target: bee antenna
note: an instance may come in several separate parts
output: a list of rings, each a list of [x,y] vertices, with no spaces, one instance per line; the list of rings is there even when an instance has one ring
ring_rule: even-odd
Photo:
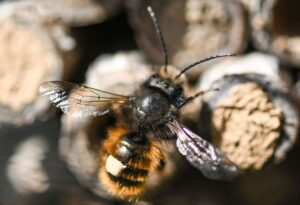
[[[178,78],[184,73],[186,72],[193,67],[197,65],[213,59],[224,57],[232,56],[236,56],[236,54],[220,54],[222,55],[217,55],[208,57],[204,59],[202,59],[188,66],[182,70],[181,71],[175,78],[177,79]]]
[[[154,25],[155,29],[160,41],[163,53],[164,59],[164,66],[165,72],[167,71],[168,59],[168,55],[164,39],[161,31],[158,24],[157,19],[155,15],[154,11],[153,11],[151,6],[148,6],[147,9],[150,16]]]

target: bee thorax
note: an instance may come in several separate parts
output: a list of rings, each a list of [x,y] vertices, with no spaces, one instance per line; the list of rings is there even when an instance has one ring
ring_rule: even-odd
[[[169,108],[169,103],[166,97],[159,93],[155,90],[147,90],[142,93],[141,96],[138,96],[137,103],[136,111],[135,113],[135,117],[137,120],[141,120],[145,122],[150,122],[159,120],[161,118],[168,112]]]
[[[109,155],[106,160],[106,171],[112,175],[115,176],[119,176],[119,174],[120,174],[122,170],[126,168],[126,165],[125,165],[120,161],[111,155]]]

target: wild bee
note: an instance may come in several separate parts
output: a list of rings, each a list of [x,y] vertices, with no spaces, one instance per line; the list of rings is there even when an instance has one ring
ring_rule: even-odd
[[[105,115],[109,113],[115,117],[115,123],[111,126],[107,128],[106,136],[101,146],[104,150],[101,154],[98,175],[98,179],[108,194],[114,198],[126,200],[136,200],[145,192],[145,186],[153,173],[163,170],[168,162],[159,145],[165,141],[176,140],[176,146],[178,150],[192,165],[198,169],[207,177],[213,179],[221,179],[226,180],[234,178],[239,172],[238,168],[225,157],[223,153],[201,137],[196,134],[179,122],[180,110],[206,91],[201,91],[190,97],[185,97],[184,88],[183,86],[185,79],[183,74],[196,65],[215,58],[224,57],[229,55],[219,55],[210,57],[196,62],[180,71],[172,67],[168,66],[168,58],[165,44],[154,13],[149,6],[148,11],[153,22],[161,43],[163,50],[165,63],[163,67],[157,72],[152,75],[144,82],[139,87],[132,95],[123,95],[109,92],[67,82],[57,81],[50,81],[43,83],[40,87],[40,93],[48,97],[53,104],[65,113],[75,117],[96,117]]]

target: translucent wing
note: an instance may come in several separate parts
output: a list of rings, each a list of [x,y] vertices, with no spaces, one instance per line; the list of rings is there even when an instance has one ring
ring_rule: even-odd
[[[207,177],[213,179],[230,180],[237,176],[239,172],[239,170],[236,165],[229,161],[220,150],[216,148],[211,144],[202,138],[185,127],[179,124],[178,122],[174,121],[167,126],[177,135],[177,139],[176,144],[180,153],[195,167],[200,170]]]
[[[79,85],[67,82],[59,81],[48,81],[41,84],[39,91],[41,94],[47,96],[54,105],[62,110],[63,112],[75,117],[101,116],[109,112],[112,106],[116,104],[122,104],[130,101],[133,97],[115,94],[108,92],[99,90],[82,85]]]

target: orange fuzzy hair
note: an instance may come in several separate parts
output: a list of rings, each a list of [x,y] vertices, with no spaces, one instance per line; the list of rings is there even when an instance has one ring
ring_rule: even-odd
[[[118,125],[117,127],[111,128],[108,131],[107,140],[103,143],[103,147],[106,153],[102,154],[99,172],[99,178],[101,182],[106,189],[108,193],[114,197],[119,199],[131,201],[136,200],[144,193],[145,189],[145,184],[147,180],[148,175],[153,171],[158,169],[161,165],[161,161],[164,161],[164,158],[158,146],[157,142],[150,141],[148,147],[140,153],[138,157],[130,159],[125,165],[136,169],[141,170],[147,171],[147,175],[136,175],[136,173],[127,173],[126,175],[122,174],[120,176],[125,179],[136,182],[141,183],[137,186],[126,187],[121,184],[115,181],[112,181],[107,172],[105,167],[107,156],[111,155],[117,158],[118,157],[116,153],[117,145],[129,131],[128,127],[124,125]]]

